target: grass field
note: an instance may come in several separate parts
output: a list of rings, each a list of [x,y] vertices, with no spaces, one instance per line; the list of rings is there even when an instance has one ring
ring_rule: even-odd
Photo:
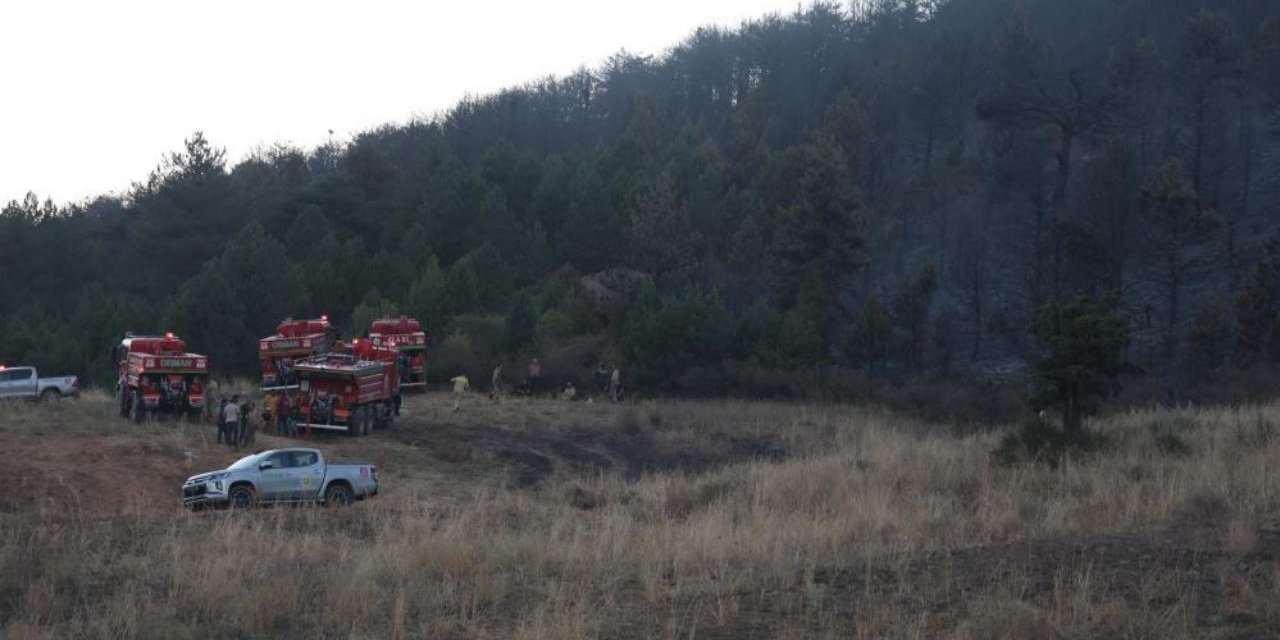
[[[471,398],[456,415],[444,393],[411,397],[397,426],[361,440],[327,434],[310,441],[334,457],[378,463],[384,494],[345,510],[286,508],[189,514],[179,506],[178,485],[191,472],[220,467],[239,455],[213,444],[213,427],[170,422],[133,426],[113,416],[107,397],[93,394],[75,402],[5,406],[0,433],[0,616],[4,638],[414,638],[451,637],[578,638],[1275,638],[1280,631],[1280,406],[1131,413],[1095,425],[1109,443],[1102,452],[1050,465],[997,466],[990,455],[1002,434],[931,425],[855,407],[707,401],[613,405]],[[257,450],[296,443],[260,433]]]

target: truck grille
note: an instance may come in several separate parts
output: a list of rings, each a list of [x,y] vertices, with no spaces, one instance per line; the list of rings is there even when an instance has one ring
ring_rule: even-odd
[[[202,483],[200,484],[192,485],[184,487],[183,491],[184,497],[188,498],[206,494],[206,485]]]

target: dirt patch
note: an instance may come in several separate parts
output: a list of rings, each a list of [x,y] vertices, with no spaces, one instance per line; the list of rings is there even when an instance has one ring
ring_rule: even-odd
[[[197,471],[225,467],[243,454],[215,446],[188,446],[173,438],[141,434],[44,436],[29,439],[5,432],[0,435],[0,485],[9,488],[0,497],[0,513],[29,513],[33,510],[69,510],[95,515],[152,513],[180,508],[180,484]],[[186,451],[193,453],[190,464],[186,462]]]
[[[552,473],[554,466],[550,458],[528,449],[518,448],[500,450],[497,455],[503,459],[511,466],[515,473],[515,481],[518,486],[525,487],[531,487],[538,484]]]
[[[671,418],[657,425],[641,424],[633,407],[611,405],[592,407],[580,404],[570,407],[552,402],[529,400],[510,401],[501,405],[472,403],[470,409],[457,413],[440,408],[441,399],[429,396],[413,399],[397,427],[384,435],[398,443],[427,449],[435,459],[464,473],[466,469],[477,472],[496,458],[516,473],[518,486],[535,486],[554,472],[594,476],[603,473],[618,473],[629,479],[660,472],[702,473],[725,465],[748,460],[782,461],[788,453],[775,436],[752,436],[717,430],[692,434]]]

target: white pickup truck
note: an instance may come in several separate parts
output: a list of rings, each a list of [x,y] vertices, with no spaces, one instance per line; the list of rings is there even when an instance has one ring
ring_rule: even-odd
[[[345,506],[357,500],[376,495],[379,489],[376,467],[369,463],[329,463],[318,449],[290,448],[267,451],[244,457],[224,470],[202,473],[187,479],[182,486],[183,504],[190,509],[209,507],[226,507],[244,509],[264,504],[310,502],[336,506]]]
[[[0,365],[0,400],[11,399],[20,399],[45,401],[58,399],[67,396],[77,396],[81,389],[81,381],[75,376],[40,378],[35,367],[26,366],[8,367]]]

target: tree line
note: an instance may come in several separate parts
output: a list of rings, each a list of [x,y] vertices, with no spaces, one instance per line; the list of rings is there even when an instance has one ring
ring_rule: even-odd
[[[626,364],[645,385],[668,392],[795,392],[775,381],[789,372],[851,373],[875,379],[939,378],[1012,379],[1043,354],[1032,328],[1039,312],[1056,302],[1113,295],[1131,331],[1126,354],[1170,395],[1236,370],[1280,362],[1280,245],[1276,241],[1280,143],[1280,11],[1264,0],[1080,0],[875,0],[846,6],[823,2],[728,29],[702,28],[658,57],[621,52],[600,65],[462,102],[442,113],[308,149],[274,146],[232,165],[215,143],[196,133],[125,194],[60,206],[31,195],[0,212],[0,355],[108,382],[106,350],[122,331],[177,331],[228,374],[254,371],[254,341],[284,317],[329,314],[351,335],[381,314],[406,313],[422,319],[431,333],[436,371],[540,353],[569,375],[607,360]]]

